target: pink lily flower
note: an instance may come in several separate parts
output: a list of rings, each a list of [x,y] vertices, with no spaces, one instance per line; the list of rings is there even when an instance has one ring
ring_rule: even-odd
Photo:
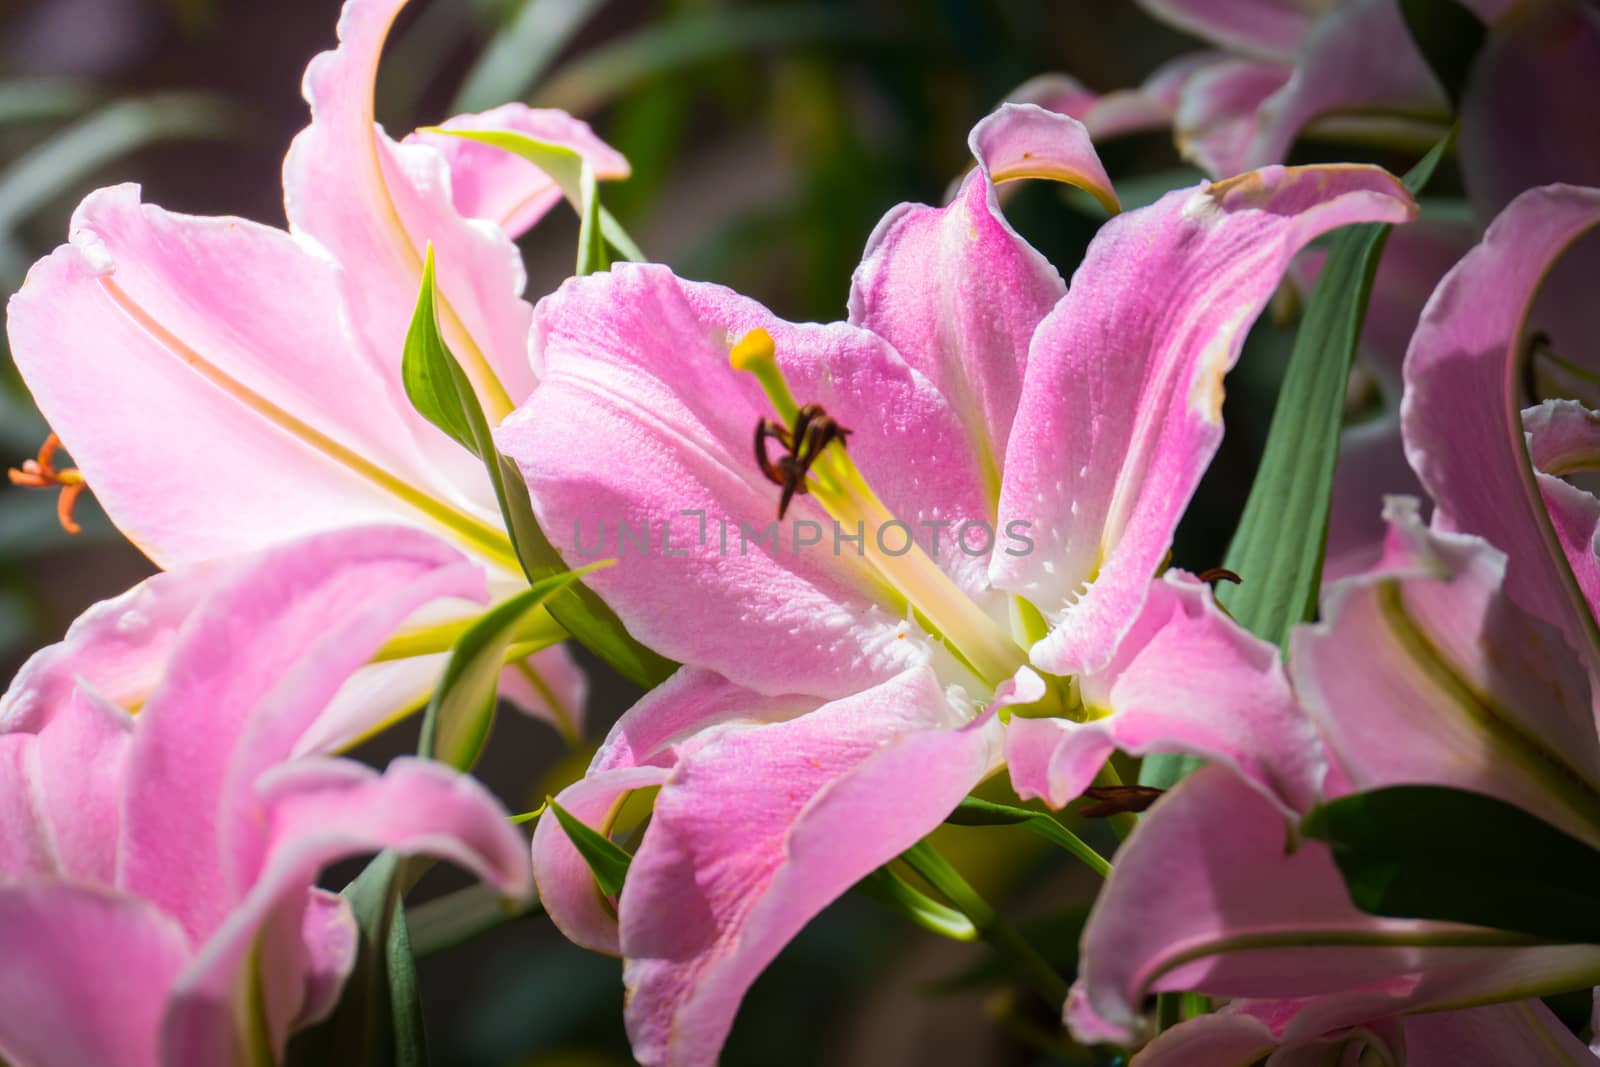
[[[484,599],[484,581],[479,567],[420,530],[364,526],[325,534],[250,556],[177,568],[89,610],[61,642],[34,655],[0,701],[0,988],[0,1058],[17,1067],[278,1063],[290,1032],[330,1012],[354,960],[357,932],[346,900],[314,887],[320,869],[341,859],[387,849],[449,858],[509,896],[525,898],[532,890],[526,847],[499,804],[473,780],[427,760],[397,759],[383,774],[344,759],[292,755],[346,679],[416,607],[441,597]]]
[[[1327,743],[1329,796],[1399,784],[1442,784],[1495,796],[1600,846],[1600,743],[1595,726],[1597,564],[1595,542],[1600,502],[1562,477],[1592,468],[1599,415],[1570,400],[1519,410],[1526,331],[1541,285],[1557,260],[1600,226],[1600,190],[1555,185],[1527,192],[1513,202],[1431,297],[1406,359],[1402,422],[1408,456],[1435,503],[1431,528],[1423,525],[1413,501],[1391,500],[1384,556],[1369,570],[1333,585],[1324,597],[1322,622],[1295,632],[1289,666],[1296,692]],[[1281,813],[1220,767],[1197,775],[1159,803],[1128,843],[1085,931],[1083,970],[1067,1018],[1080,1039],[1134,1043],[1147,1033],[1138,1008],[1148,992],[1188,988],[1223,996],[1275,998],[1274,1006],[1240,1009],[1267,1018],[1272,1043],[1311,1040],[1404,1014],[1518,999],[1593,984],[1600,976],[1600,950],[1592,946],[1526,946],[1492,930],[1449,924],[1377,919],[1353,908],[1326,846],[1310,841],[1285,851]],[[1528,1004],[1553,1046],[1571,1050],[1539,1006]]]
[[[1097,95],[1063,74],[1026,82],[1013,96],[1079,117],[1106,136],[1172,127],[1181,154],[1211,175],[1225,176],[1286,159],[1298,135],[1384,140],[1413,132],[1433,141],[1448,117],[1448,105],[1405,26],[1396,0],[1140,0],[1152,15],[1209,43],[1213,50],[1187,55],[1161,68],[1140,88]],[[1589,104],[1600,92],[1600,21],[1590,7],[1572,0],[1466,0],[1466,6],[1492,29],[1488,42],[1475,63],[1461,105],[1461,153],[1468,192],[1481,219],[1491,219],[1520,191],[1554,181],[1600,184],[1600,153],[1584,134],[1590,127]]]
[[[1069,288],[999,213],[995,184],[1016,176],[1062,177],[1115,202],[1082,124],[1035,107],[1008,106],[981,122],[970,139],[978,163],[948,207],[898,206],[878,225],[853,283],[848,324],[792,325],[733,292],[632,263],[565,285],[535,310],[535,339],[543,376],[530,401],[499,428],[498,441],[525,473],[542,526],[571,563],[604,551],[621,559],[593,583],[638,638],[689,666],[624,716],[562,806],[607,833],[627,791],[660,785],[654,813],[616,905],[599,898],[582,860],[552,820],[535,831],[535,869],[549,914],[579,944],[624,955],[634,1053],[648,1064],[713,1060],[746,986],[794,932],[846,888],[926,834],[1004,757],[1020,792],[1062,805],[1089,785],[1111,751],[1196,751],[1239,768],[1285,806],[1310,799],[1323,773],[1274,651],[1233,625],[1195,578],[1161,571],[1176,522],[1220,439],[1221,380],[1292,255],[1312,237],[1352,220],[1406,220],[1415,209],[1397,181],[1372,167],[1274,169],[1182,192],[1107,224]]]
[[[533,388],[523,268],[513,240],[560,196],[551,178],[519,159],[441,135],[415,135],[398,144],[374,125],[372,93],[384,37],[406,0],[349,0],[339,21],[340,46],[312,61],[304,84],[314,117],[290,148],[283,177],[290,232],[241,219],[185,217],[142,202],[137,186],[114,186],[89,195],[74,214],[69,242],[35,265],[8,308],[8,331],[15,362],[38,403],[114,523],[164,568],[257,549],[315,532],[374,522],[398,522],[428,530],[480,559],[498,594],[523,583],[482,465],[418,414],[405,396],[400,373],[402,345],[420,287],[423,252],[430,241],[438,254],[442,325],[493,418],[503,416]],[[330,715],[322,727],[348,740],[425,697],[442,656],[417,654],[382,664],[355,680],[347,714]],[[583,684],[563,649],[553,647],[506,671],[507,693],[570,730],[577,729]],[[449,125],[515,129],[583,151],[602,176],[624,176],[628,165],[579,122],[561,113],[509,105],[481,115],[458,116]],[[449,610],[428,620],[439,653],[462,618]],[[550,645],[562,632],[548,619],[534,639]],[[538,697],[523,667],[556,695]]]

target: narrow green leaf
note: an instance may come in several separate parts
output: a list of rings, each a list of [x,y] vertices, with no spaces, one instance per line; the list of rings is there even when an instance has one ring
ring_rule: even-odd
[[[590,868],[599,889],[605,896],[615,896],[621,892],[627,872],[633,858],[631,854],[572,815],[552,799],[546,802],[571,842]]]
[[[596,177],[592,167],[586,160],[581,168],[580,185],[581,201],[582,205],[578,241],[576,275],[580,277],[606,270],[610,265],[600,217],[601,206]]]
[[[856,889],[916,924],[938,935],[959,941],[970,942],[978,939],[978,932],[970,920],[960,912],[939,903],[906,882],[887,867],[880,867],[859,882]]]
[[[568,572],[567,568],[538,525],[524,481],[514,464],[496,450],[490,427],[466,375],[444,341],[437,322],[434,256],[430,245],[425,261],[418,302],[404,348],[401,373],[410,402],[431,422],[484,461],[509,534],[524,573],[532,584]],[[579,581],[553,595],[547,606],[552,616],[575,638],[633,683],[649,689],[669,676],[677,665],[634,641],[607,605]]]
[[[1408,30],[1434,75],[1446,92],[1455,110],[1459,111],[1462,97],[1471,68],[1487,37],[1487,28],[1474,12],[1458,0],[1401,0],[1400,5]]]
[[[509,130],[450,129],[441,127],[427,127],[424,131],[476,141],[513,153],[537,166],[555,181],[567,201],[591,230],[597,228],[587,221],[592,214],[598,218],[598,233],[622,260],[641,261],[647,259],[621,225],[598,201],[592,172],[583,156],[572,148]],[[580,235],[580,274],[589,273],[581,269],[584,259]],[[591,171],[586,190],[585,171]]]
[[[1078,858],[1103,877],[1110,873],[1111,864],[1093,848],[1048,813],[993,802],[969,795],[946,819],[946,823],[967,826],[1020,825]]]
[[[1243,577],[1240,585],[1227,587],[1217,595],[1240,623],[1267,641],[1283,646],[1292,626],[1313,617],[1325,550],[1331,495],[1346,388],[1376,271],[1389,227],[1380,223],[1351,226],[1336,235],[1311,295],[1288,362],[1259,469],[1223,565]],[[1160,754],[1145,758],[1139,783],[1168,789],[1200,764],[1191,756]],[[1415,195],[1426,185],[1454,138],[1453,130],[1405,176],[1405,184]]]
[[[406,881],[404,858],[389,851],[374,858],[344,892],[358,925],[358,955],[338,1004],[327,1019],[293,1036],[285,1062],[292,1067],[321,1067],[326,1064],[363,1063],[395,1064],[399,1067],[426,1067],[428,1060],[412,954],[401,897]]]
[[[1356,907],[1380,916],[1469,923],[1560,942],[1600,944],[1600,852],[1516,806],[1485,795],[1437,786],[1400,786],[1346,796],[1313,810],[1300,826],[1304,835],[1329,843]]]
[[[418,754],[444,762],[462,771],[470,771],[479,758],[491,730],[498,702],[498,680],[515,637],[527,619],[553,596],[606,562],[598,565],[545,578],[482,615],[457,641],[426,709],[422,726]]]

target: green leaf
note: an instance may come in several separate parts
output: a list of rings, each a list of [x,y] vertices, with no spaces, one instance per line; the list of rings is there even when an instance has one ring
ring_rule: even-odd
[[[567,568],[538,525],[524,481],[513,463],[496,450],[490,427],[468,379],[444,341],[437,322],[434,257],[431,245],[426,256],[417,306],[404,348],[401,374],[411,403],[431,422],[484,461],[519,562],[531,584],[569,572]],[[633,683],[649,689],[670,675],[677,665],[636,642],[601,599],[578,581],[550,597],[548,611],[570,634]]]
[[[352,1063],[394,1064],[398,1067],[426,1067],[428,1059],[413,957],[401,897],[406,883],[405,860],[394,852],[381,853],[366,868],[344,891],[358,925],[358,956],[338,1004],[328,1018],[292,1038],[286,1059],[290,1067]]]
[[[1329,843],[1355,905],[1368,913],[1389,917],[1438,920],[1485,926],[1558,942],[1600,944],[1600,851],[1513,805],[1485,795],[1437,786],[1400,786],[1347,796],[1316,808],[1301,822],[1304,835]]]
[[[510,152],[534,164],[555,182],[591,234],[586,238],[580,233],[579,274],[590,273],[582,269],[585,262],[584,241],[597,241],[596,232],[623,260],[640,261],[647,259],[621,225],[598,201],[592,169],[580,153],[567,146],[545,141],[512,130],[482,130],[427,127],[423,131],[471,140]],[[598,224],[589,221],[592,215],[598,219]],[[605,259],[591,255],[590,261]]]
[[[575,273],[580,277],[606,270],[610,264],[606,249],[600,212],[602,211],[595,173],[586,160],[581,168],[580,185],[582,210],[578,240],[577,263]]]
[[[969,796],[945,819],[948,824],[968,826],[1020,825],[1075,856],[1103,877],[1109,874],[1111,866],[1098,852],[1048,813],[1007,805]]]
[[[508,653],[521,626],[553,596],[607,562],[545,578],[483,614],[457,641],[426,709],[421,730],[418,755],[439,760],[465,772],[470,771],[479,759],[492,727],[498,702],[498,682]]]
[[[621,892],[627,872],[633,858],[630,853],[571,814],[552,799],[546,802],[571,842],[590,868],[599,889],[606,896],[613,897]]]
[[[1292,626],[1313,617],[1325,550],[1332,486],[1347,384],[1379,259],[1390,228],[1383,223],[1352,226],[1336,235],[1311,295],[1291,353],[1257,474],[1223,566],[1242,576],[1242,582],[1217,593],[1235,619],[1264,639],[1283,647]],[[1168,789],[1200,764],[1194,757],[1160,753],[1144,760],[1139,783]],[[1454,139],[1453,130],[1405,176],[1405,185],[1416,195],[1425,186]]]
[[[1446,92],[1455,110],[1459,112],[1463,93],[1473,64],[1487,37],[1487,28],[1474,12],[1457,0],[1402,0],[1400,5],[1408,30],[1434,75]]]
[[[859,882],[855,888],[890,909],[931,932],[954,940],[968,942],[978,940],[978,930],[964,914],[939,903],[909,884],[887,867],[879,867]]]

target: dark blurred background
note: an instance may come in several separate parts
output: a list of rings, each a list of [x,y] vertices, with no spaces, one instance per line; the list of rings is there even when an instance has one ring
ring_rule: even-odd
[[[845,0],[773,4],[693,0],[413,0],[386,52],[377,111],[391,133],[515,99],[573,110],[633,162],[633,180],[604,188],[605,200],[649,254],[688,276],[731,284],[794,320],[842,318],[850,274],[879,215],[901,199],[937,202],[967,164],[967,129],[1017,84],[1038,73],[1067,70],[1097,90],[1129,86],[1190,43],[1119,0]],[[283,225],[279,170],[286,145],[308,117],[298,89],[305,62],[334,42],[337,0],[0,0],[0,292],[14,291],[31,261],[64,239],[72,206],[94,186],[139,181],[147,201],[194,214],[232,214]],[[728,1065],[1096,1062],[1061,1045],[1058,1024],[986,969],[985,955],[914,930],[870,901],[850,897],[817,920],[753,989],[722,1061]],[[575,950],[536,915],[423,961],[421,977],[436,1064],[598,1065],[630,1062],[622,1033],[619,964]],[[91,602],[120,591],[152,569],[85,499],[79,513],[85,532],[70,539],[56,525],[53,494],[0,489],[0,667],[4,677]],[[1026,833],[948,829],[951,856],[1068,967],[1093,876],[1055,861]],[[1200,570],[1219,562],[1253,468],[1283,339],[1266,326],[1230,385],[1229,440],[1180,539],[1177,560]],[[484,772],[515,810],[584,763],[540,724],[503,715]],[[1031,188],[1008,202],[1013,221],[1069,275],[1100,218],[1053,188]],[[563,208],[524,238],[533,301],[570,270],[576,223]],[[26,459],[47,433],[6,360],[0,371],[0,467]],[[1111,174],[1169,180],[1180,165],[1169,138],[1152,134],[1105,147]],[[597,736],[632,700],[625,686],[599,676],[589,719]],[[415,744],[402,730],[367,753],[377,759]]]

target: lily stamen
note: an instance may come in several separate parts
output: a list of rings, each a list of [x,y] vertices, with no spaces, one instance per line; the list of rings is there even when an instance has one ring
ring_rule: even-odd
[[[756,458],[764,476],[784,489],[779,503],[781,519],[794,495],[809,492],[832,518],[847,527],[878,531],[898,521],[883,503],[844,449],[848,430],[840,426],[817,404],[798,405],[777,362],[774,341],[766,331],[758,328],[742,337],[730,350],[730,365],[757,377],[782,423],[762,418],[756,429]],[[927,626],[988,685],[998,687],[1027,662],[1027,653],[914,542],[898,555],[885,551],[868,535],[861,550],[892,590],[913,607]],[[774,461],[766,450],[768,438],[775,438],[789,450],[789,454]]]
[[[26,488],[46,489],[60,488],[57,509],[58,520],[67,534],[79,534],[82,528],[73,518],[74,507],[86,484],[81,472],[71,467],[59,469],[54,465],[54,455],[61,447],[61,441],[53,431],[41,445],[35,458],[24,461],[20,468],[10,468],[7,473],[11,484]]]

